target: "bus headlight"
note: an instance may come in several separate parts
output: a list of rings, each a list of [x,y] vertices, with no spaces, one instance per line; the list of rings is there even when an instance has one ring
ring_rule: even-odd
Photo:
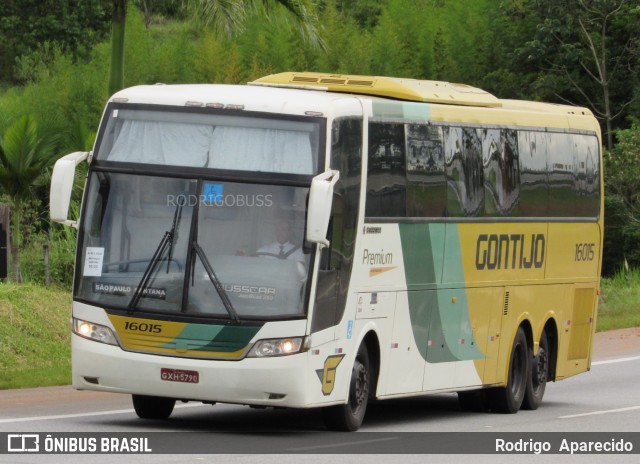
[[[112,345],[118,345],[117,341],[111,329],[105,326],[74,318],[72,319],[72,331],[76,334],[82,337],[99,342]]]
[[[247,357],[263,357],[284,356],[298,353],[303,350],[304,341],[305,337],[292,337],[294,338],[271,339],[267,339],[256,342],[249,352]]]

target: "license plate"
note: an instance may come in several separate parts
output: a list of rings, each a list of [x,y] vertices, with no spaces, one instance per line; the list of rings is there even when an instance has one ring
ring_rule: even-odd
[[[165,368],[161,368],[161,380],[166,381],[188,383],[199,383],[199,373],[196,371]]]

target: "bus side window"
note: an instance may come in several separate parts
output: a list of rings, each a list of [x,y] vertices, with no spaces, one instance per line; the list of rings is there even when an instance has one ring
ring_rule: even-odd
[[[443,217],[447,215],[446,192],[446,187],[442,133],[442,127],[424,124],[408,124],[406,128],[407,140],[407,203],[406,212],[408,217]]]
[[[597,141],[596,137],[584,135],[573,135],[574,145],[574,164],[575,168],[576,212],[576,217],[597,217],[599,212],[600,202],[599,196],[600,191],[599,184],[599,155]]]
[[[330,226],[328,232],[330,246],[322,250],[319,269],[314,313],[312,320],[312,332],[333,326],[340,322],[344,313],[351,270],[353,264],[358,213],[361,176],[362,131],[363,127],[362,120],[357,118],[345,118],[334,121],[332,128],[331,167],[340,171],[340,178],[334,188],[334,193]]]
[[[479,129],[448,126],[444,126],[443,135],[445,155],[445,166],[447,182],[447,210],[448,216],[457,217],[463,216],[472,217],[481,214],[484,204],[484,193],[482,155],[482,136]]]
[[[367,197],[365,215],[369,217],[406,217],[406,156],[405,127],[404,123],[372,122],[369,125],[369,153],[367,179]]]
[[[542,218],[548,216],[548,205],[549,187],[547,169],[547,156],[549,134],[544,132],[520,131],[518,135],[518,141],[520,176],[520,201],[519,208],[521,217],[537,217]]]
[[[575,217],[575,212],[576,193],[575,188],[575,173],[572,136],[570,134],[550,133],[550,139],[548,164],[549,180],[549,216],[554,217]]]
[[[484,194],[485,215],[490,217],[499,216],[518,216],[517,210],[519,197],[520,177],[518,143],[518,131],[511,129],[483,129],[483,138]]]

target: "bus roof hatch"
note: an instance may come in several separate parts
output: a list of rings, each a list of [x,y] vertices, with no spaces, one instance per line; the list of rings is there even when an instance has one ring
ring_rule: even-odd
[[[374,76],[365,76],[302,72],[287,72],[265,76],[249,83],[255,85],[269,85],[296,88],[316,88],[320,90],[358,94],[394,99],[422,102],[447,104],[467,106],[498,107],[502,106],[501,101],[493,95],[481,89],[467,85],[436,81]]]

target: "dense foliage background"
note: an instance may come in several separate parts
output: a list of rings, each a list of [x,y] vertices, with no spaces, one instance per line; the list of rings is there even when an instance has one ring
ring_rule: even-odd
[[[270,73],[292,70],[407,77],[461,82],[483,88],[501,98],[519,98],[588,106],[601,121],[606,152],[606,224],[604,274],[613,274],[625,266],[640,267],[640,78],[640,0],[382,0],[298,0],[289,2],[305,9],[321,37],[319,42],[308,39],[293,17],[278,10],[284,2],[225,0],[242,19],[227,31],[198,18],[197,7],[222,5],[222,0],[129,0],[126,11],[124,86],[148,83],[243,83]],[[0,189],[4,201],[21,207],[22,276],[27,280],[42,280],[41,250],[43,243],[51,243],[55,281],[71,284],[74,235],[47,222],[47,175],[55,159],[71,151],[90,149],[106,99],[111,57],[110,30],[116,4],[128,3],[122,0],[4,0],[0,5]],[[3,180],[14,178],[19,167],[7,161],[8,133],[22,133],[18,121],[27,116],[34,123],[22,131],[32,130],[33,154],[45,139],[56,148],[37,155],[49,159],[17,197]]]

